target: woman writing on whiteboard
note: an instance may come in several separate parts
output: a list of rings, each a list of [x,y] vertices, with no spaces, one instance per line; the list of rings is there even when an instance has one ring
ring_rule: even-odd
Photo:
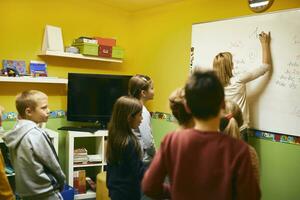
[[[270,40],[270,32],[267,34],[263,32],[259,36],[260,41],[262,49],[262,65],[258,68],[252,70],[243,74],[235,76],[233,74],[233,70],[234,66],[233,65],[232,54],[229,52],[222,52],[216,55],[213,62],[213,68],[220,80],[224,87],[225,91],[225,97],[227,100],[231,100],[237,103],[241,109],[243,113],[244,123],[240,130],[245,140],[247,140],[247,136],[246,131],[249,126],[249,111],[247,101],[246,87],[246,83],[247,83],[263,75],[271,69],[271,63]]]

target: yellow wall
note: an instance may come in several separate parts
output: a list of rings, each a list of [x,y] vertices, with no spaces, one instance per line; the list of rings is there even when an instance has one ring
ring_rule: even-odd
[[[125,62],[121,64],[112,63],[61,58],[42,58],[47,62],[49,76],[54,76],[66,78],[68,72],[100,73],[123,74],[130,74],[137,73],[138,69],[132,68],[129,64],[131,56],[129,32],[131,23],[130,15],[126,12],[100,4],[96,0],[85,2],[78,0],[53,0],[49,1],[33,0],[13,0],[9,1],[0,1],[0,60],[7,59],[25,60],[27,65],[29,65],[30,60],[42,60],[36,55],[41,51],[44,29],[46,24],[58,26],[62,28],[64,44],[66,46],[71,44],[73,39],[82,36],[94,36],[113,37],[117,39],[117,44],[123,47],[126,51],[125,58]],[[33,84],[0,83],[0,103],[6,107],[6,111],[14,111],[14,98],[17,93],[23,90],[30,89],[38,89],[46,92],[49,96],[51,109],[66,109],[66,85]]]
[[[133,43],[134,51],[136,52],[133,66],[141,66],[143,71],[147,72],[154,79],[156,96],[151,104],[152,110],[157,111],[169,112],[167,99],[172,90],[183,85],[189,73],[189,68],[191,40],[191,28],[193,23],[197,23],[217,20],[245,15],[255,14],[248,9],[247,0],[216,1],[206,0],[191,0],[163,6],[148,10],[135,13],[133,23],[133,31],[136,37]],[[272,11],[300,7],[300,0],[275,0],[272,7],[267,11]],[[217,38],[220,33],[215,33]]]
[[[74,38],[81,36],[94,36],[115,37],[119,45],[125,48],[125,61],[121,64],[60,58],[43,58],[48,64],[49,76],[67,77],[67,72],[127,74],[143,73],[151,76],[154,81],[156,94],[154,101],[149,104],[151,111],[158,111],[169,112],[167,99],[172,90],[184,84],[188,75],[191,40],[191,25],[196,23],[253,14],[248,8],[247,0],[215,1],[215,4],[210,0],[188,0],[178,3],[168,4],[151,9],[130,13],[104,5],[96,1],[83,2],[79,0],[54,0],[50,1],[30,0],[24,1],[20,0],[0,1],[0,59],[24,59],[28,64],[30,60],[41,60],[37,55],[42,47],[43,32],[46,24],[62,27],[64,44],[69,46]],[[50,105],[52,109],[66,109],[66,87],[61,85],[31,84],[0,83],[0,104],[4,105],[7,111],[15,111],[13,102],[15,94],[26,89],[40,89],[50,95]],[[272,7],[267,11],[272,11],[300,7],[300,0],[275,0]]]
[[[125,60],[123,64],[116,64],[110,63],[59,58],[46,58],[45,60],[48,64],[48,71],[50,76],[66,77],[69,72],[128,74],[142,73],[150,75],[154,81],[156,93],[154,101],[149,104],[153,111],[169,112],[167,99],[172,90],[177,87],[182,86],[188,75],[191,40],[191,30],[192,24],[202,22],[253,14],[248,8],[246,0],[215,1],[209,0],[188,0],[134,13],[129,13],[100,4],[97,0],[91,1],[69,0],[0,0],[0,59],[24,59],[28,64],[30,60],[41,60],[37,55],[41,49],[44,29],[46,24],[54,25],[62,27],[64,42],[68,46],[74,38],[81,36],[93,36],[116,37],[119,45],[125,48]],[[19,92],[26,89],[38,89],[47,93],[50,97],[50,109],[66,109],[66,86],[43,84],[30,84],[0,83],[0,104],[5,106],[7,111],[14,111],[14,96]],[[283,172],[279,170],[272,173],[267,173],[267,168],[263,168],[262,173],[263,180],[262,185],[265,199],[274,199],[275,194],[280,199],[294,199],[292,198],[281,198],[277,193],[282,192],[281,185],[274,185],[282,180],[274,182],[272,178],[277,178]],[[294,8],[300,8],[300,0],[275,0],[269,11]],[[165,134],[171,126],[166,127],[161,124],[168,122],[154,120],[154,132],[156,137],[161,133]],[[66,134],[60,134],[60,156],[63,166],[65,159],[64,138]],[[65,120],[53,119],[50,128],[55,129],[66,123]],[[285,181],[281,181],[285,188],[289,186]],[[294,191],[292,196],[297,196],[297,186]],[[293,167],[293,161],[285,163]],[[287,167],[282,171],[293,171]],[[272,166],[272,162],[268,160],[268,166]],[[267,155],[266,158],[274,159],[272,156]],[[269,152],[275,152],[271,148]],[[155,128],[160,128],[157,132]]]

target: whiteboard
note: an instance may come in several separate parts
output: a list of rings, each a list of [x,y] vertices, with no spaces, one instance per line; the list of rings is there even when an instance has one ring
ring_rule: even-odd
[[[273,70],[267,74],[251,82],[247,86],[247,92],[250,111],[250,127],[255,129],[296,136],[300,136],[300,10],[287,10],[285,11],[244,17],[219,21],[196,24],[192,25],[192,46],[194,50],[192,62],[192,67],[199,66],[212,68],[214,56],[220,52],[228,51],[233,54],[234,70],[234,74],[239,74],[261,65],[261,46],[257,35],[262,31],[266,32],[271,31],[271,50],[273,65]]]

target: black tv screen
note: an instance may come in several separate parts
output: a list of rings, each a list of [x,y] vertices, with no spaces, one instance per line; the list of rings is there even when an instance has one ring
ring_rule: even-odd
[[[128,94],[128,82],[131,77],[132,76],[122,75],[90,74],[69,73],[68,76],[67,116],[68,121],[95,122],[106,123],[109,121],[112,111],[113,106],[116,100],[121,96]]]

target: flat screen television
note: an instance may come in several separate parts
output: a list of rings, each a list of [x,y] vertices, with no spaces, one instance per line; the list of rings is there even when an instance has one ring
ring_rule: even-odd
[[[109,121],[112,111],[113,106],[116,100],[121,96],[128,94],[128,82],[131,76],[125,75],[116,75],[94,74],[68,73],[68,83],[67,106],[67,120],[69,121],[92,122],[105,124]]]

